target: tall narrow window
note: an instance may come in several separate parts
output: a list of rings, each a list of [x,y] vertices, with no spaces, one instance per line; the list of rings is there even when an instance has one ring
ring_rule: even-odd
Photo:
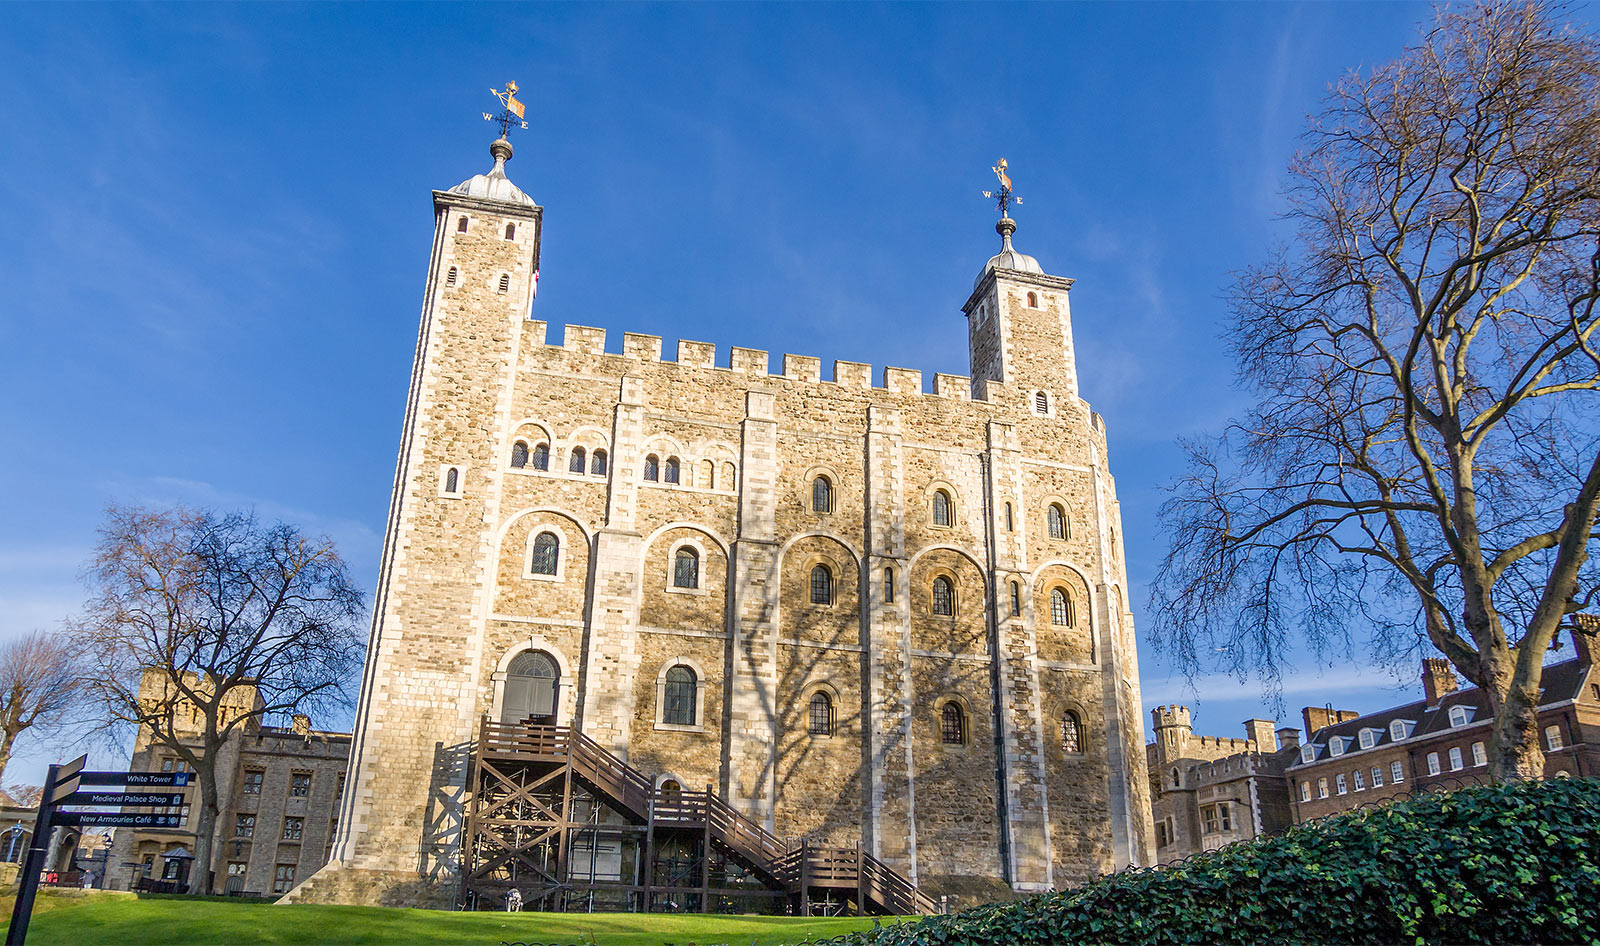
[[[1463,753],[1460,747],[1451,747],[1448,751],[1449,766],[1452,771],[1457,771],[1464,767]]]
[[[459,492],[459,469],[452,467],[448,469],[445,478],[444,492],[452,494]]]
[[[1072,626],[1074,616],[1071,598],[1064,589],[1057,588],[1051,591],[1051,621],[1052,625],[1067,626]]]
[[[942,490],[937,490],[933,497],[933,520],[935,525],[947,527],[951,525],[952,517],[951,501],[949,495]]]
[[[464,216],[458,219],[457,232],[459,233],[463,233],[467,232],[468,226],[468,218]]]
[[[831,483],[826,477],[818,476],[813,480],[812,499],[812,510],[817,513],[827,513],[832,511],[833,501]]]
[[[607,471],[608,455],[606,450],[602,449],[596,449],[591,457],[590,472],[595,475],[604,475]]]
[[[518,440],[513,447],[511,457],[511,466],[514,468],[526,468],[529,458],[529,449],[527,443]]]
[[[446,285],[452,287],[456,285],[458,276],[458,271],[456,267],[453,266],[449,268],[447,274]]]
[[[1049,535],[1051,539],[1064,540],[1068,537],[1068,530],[1066,517],[1064,509],[1059,504],[1050,504],[1047,514]]]
[[[731,462],[724,462],[721,468],[720,481],[724,490],[735,490],[737,483],[735,465]]]
[[[1069,710],[1063,714],[1061,724],[1062,751],[1071,754],[1081,753],[1081,729],[1079,720],[1075,713]]]
[[[964,715],[959,705],[951,700],[944,705],[941,715],[941,741],[945,744],[957,745],[964,744],[966,732]]]
[[[647,456],[645,460],[643,476],[644,480],[653,482],[659,480],[659,460],[657,456],[652,454]]]
[[[935,615],[954,616],[954,597],[952,583],[946,578],[941,576],[934,579],[932,586],[932,610]]]
[[[1474,742],[1471,747],[1473,762],[1474,766],[1483,766],[1487,764],[1486,748],[1484,742]]]
[[[1437,752],[1429,752],[1426,757],[1427,771],[1429,775],[1436,775],[1440,774],[1440,758]]]
[[[507,223],[505,230],[505,240],[513,240],[515,237],[515,223]]]
[[[509,274],[501,274],[498,285],[498,291],[501,293],[507,293],[509,290]]]
[[[831,572],[825,565],[820,564],[813,567],[810,574],[810,603],[821,605],[831,605],[833,600],[833,580]]]
[[[584,447],[574,447],[571,452],[569,462],[569,472],[573,472],[581,474],[585,472],[587,455]]]
[[[1564,745],[1562,737],[1561,731],[1558,725],[1552,725],[1545,728],[1546,745],[1548,751],[1556,751],[1562,749]]]
[[[674,561],[674,586],[678,588],[695,589],[699,587],[698,571],[699,561],[699,555],[694,549],[686,547],[676,550]]]
[[[715,463],[711,460],[705,460],[700,462],[699,467],[699,482],[695,484],[702,488],[711,489],[715,487]]]
[[[673,457],[669,457],[665,464],[664,482],[675,484],[679,482],[679,462],[677,458]]]
[[[559,538],[553,532],[542,532],[534,539],[529,568],[531,574],[553,576],[557,574],[560,544]]]
[[[1014,531],[1014,526],[1013,507],[1011,503],[1007,502],[1004,506],[1005,520],[1005,527],[1008,532]]]
[[[676,725],[694,725],[696,720],[696,681],[694,672],[687,667],[679,665],[668,670],[665,678],[663,714],[662,721],[667,724]]]
[[[1038,308],[1038,298],[1036,293],[1032,292],[1028,292],[1026,297],[1027,299],[1027,305],[1031,308]]]
[[[544,443],[539,443],[533,448],[532,455],[532,465],[535,470],[546,471],[549,469],[549,446]]]
[[[895,591],[894,572],[892,567],[885,567],[883,574],[884,599],[886,603],[894,603],[895,597]]]
[[[1036,413],[1043,415],[1047,415],[1049,411],[1049,406],[1048,393],[1041,391],[1035,393],[1035,407]]]
[[[1013,581],[1010,584],[1011,616],[1021,616],[1021,594],[1020,583]]]
[[[819,691],[812,696],[809,702],[809,731],[811,735],[827,736],[831,735],[833,726],[833,710],[831,700],[827,694]]]

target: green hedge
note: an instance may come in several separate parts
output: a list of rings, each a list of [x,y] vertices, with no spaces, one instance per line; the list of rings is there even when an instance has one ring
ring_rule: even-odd
[[[1237,844],[1165,868],[1129,870],[1071,890],[855,934],[829,941],[844,946],[1085,943],[1172,944],[1227,943],[1600,943],[1600,780],[1566,778],[1419,795],[1298,826],[1280,837]]]

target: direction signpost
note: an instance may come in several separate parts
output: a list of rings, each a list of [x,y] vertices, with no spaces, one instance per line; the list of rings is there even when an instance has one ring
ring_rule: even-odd
[[[53,827],[89,825],[146,828],[177,828],[182,821],[178,815],[115,811],[59,811],[59,806],[135,806],[176,807],[183,803],[183,789],[190,784],[192,773],[114,772],[82,772],[87,756],[81,756],[70,763],[50,766],[42,792],[31,845],[26,853],[19,877],[19,887],[5,946],[23,946]],[[98,791],[102,787],[120,786],[131,789],[174,788],[180,791]]]

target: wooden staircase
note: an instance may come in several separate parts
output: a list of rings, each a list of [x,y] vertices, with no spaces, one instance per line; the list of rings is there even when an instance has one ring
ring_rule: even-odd
[[[709,912],[720,894],[725,903],[735,894],[750,897],[750,890],[726,891],[712,885],[711,853],[716,850],[738,864],[766,888],[760,893],[784,899],[784,912],[812,913],[817,907],[896,915],[936,913],[936,905],[898,872],[858,848],[838,848],[786,843],[711,791],[656,790],[651,780],[591,739],[569,727],[533,723],[507,724],[483,717],[476,754],[474,784],[468,820],[469,843],[463,890],[469,906],[484,896],[495,902],[510,887],[503,874],[515,863],[512,875],[532,878],[535,896],[569,905],[580,888],[601,890],[648,911],[668,892],[667,903],[698,902],[700,911]],[[584,882],[574,882],[572,866],[568,864],[569,838],[588,830],[595,837],[604,829],[572,820],[574,791],[585,789],[623,817],[643,839],[643,868],[632,882],[597,882],[592,870]],[[693,837],[702,840],[699,888],[652,884],[659,842]],[[610,832],[626,836],[628,827],[612,827]]]

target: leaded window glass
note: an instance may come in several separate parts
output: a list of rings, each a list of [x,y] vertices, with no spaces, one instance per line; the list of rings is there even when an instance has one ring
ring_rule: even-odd
[[[645,460],[644,471],[644,480],[653,482],[659,480],[659,461],[658,457],[652,454],[647,456]]]
[[[951,525],[952,517],[951,500],[947,493],[941,490],[935,492],[933,499],[933,517],[935,525],[947,527]]]
[[[559,539],[553,532],[542,532],[535,538],[530,563],[531,574],[553,576],[557,574],[560,543]]]
[[[1079,721],[1076,715],[1069,710],[1062,716],[1061,727],[1062,748],[1066,753],[1081,753],[1081,729]]]
[[[965,724],[964,715],[959,705],[952,701],[945,704],[941,716],[941,741],[946,744],[965,744]]]
[[[817,735],[826,736],[831,735],[833,723],[832,702],[828,695],[822,692],[816,692],[811,698],[809,704],[809,731],[811,735]]]
[[[952,584],[947,578],[938,577],[933,580],[932,591],[932,607],[934,615],[952,616],[954,612],[954,597]]]
[[[522,441],[517,441],[513,447],[511,457],[511,466],[514,468],[525,468],[528,462],[529,456],[529,452],[528,445]]]
[[[585,449],[581,447],[574,447],[571,453],[569,461],[569,472],[572,472],[581,474],[585,472],[587,455]]]
[[[536,470],[545,471],[549,470],[549,445],[541,443],[533,447],[532,456],[532,465]]]
[[[833,597],[833,580],[831,572],[826,566],[818,564],[812,570],[810,576],[810,597],[811,603],[821,605],[831,605]]]
[[[818,476],[813,482],[812,505],[814,513],[827,513],[832,511],[832,490],[831,485],[827,478]]]
[[[665,464],[664,479],[665,482],[675,484],[680,482],[679,473],[679,459],[675,458],[668,458]]]
[[[1051,591],[1051,624],[1069,627],[1073,622],[1073,610],[1070,596],[1062,589],[1058,588]]]
[[[1059,505],[1052,504],[1048,509],[1048,525],[1050,539],[1063,540],[1067,539],[1067,526],[1065,512]]]
[[[664,689],[663,723],[675,725],[695,725],[696,680],[694,672],[687,667],[679,665],[667,670]]]
[[[679,548],[675,554],[673,583],[676,588],[694,589],[699,587],[698,569],[699,561],[699,554],[693,548]]]

